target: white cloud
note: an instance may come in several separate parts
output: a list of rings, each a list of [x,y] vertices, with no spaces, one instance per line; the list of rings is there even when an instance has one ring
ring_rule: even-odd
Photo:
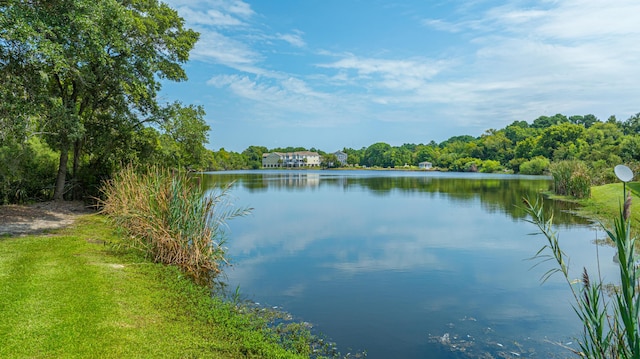
[[[287,34],[277,34],[277,36],[276,37],[286,42],[295,47],[304,47],[307,45],[306,44],[302,37],[302,32],[298,31],[293,32],[295,33]]]
[[[418,89],[450,65],[445,61],[435,61],[428,59],[400,60],[389,59],[359,58],[350,54],[349,56],[329,64],[319,64],[318,67],[323,68],[331,68],[339,71],[347,71],[352,70],[356,72],[359,79],[365,80],[366,84],[372,86],[400,92]],[[339,74],[344,77],[345,72]],[[352,84],[352,81],[346,81]]]
[[[603,119],[614,113],[623,118],[638,111],[636,99],[640,94],[636,81],[640,76],[640,24],[631,14],[640,13],[640,2],[633,0],[605,1],[601,0],[515,1],[489,8],[486,1],[467,3],[418,21],[425,33],[425,44],[434,48],[405,47],[398,51],[377,46],[374,40],[357,48],[345,46],[337,36],[330,50],[318,49],[318,34],[296,22],[296,28],[286,29],[279,23],[274,31],[267,15],[257,13],[244,1],[203,0],[199,1],[171,0],[192,27],[202,34],[191,58],[207,63],[226,66],[233,76],[211,76],[210,85],[226,90],[243,104],[241,110],[273,126],[326,126],[370,120],[411,124],[421,122],[430,128],[459,126],[450,130],[452,135],[459,134],[461,126],[469,134],[480,133],[489,128],[499,128],[515,120],[531,120],[540,115],[562,113],[569,115],[592,113]],[[448,41],[427,41],[436,31]]]
[[[423,25],[434,29],[440,31],[455,33],[458,33],[462,31],[466,28],[465,24],[449,22],[442,19],[425,19],[421,21]]]
[[[197,11],[188,7],[184,6],[178,8],[179,14],[190,24],[195,25],[218,26],[236,26],[243,25],[243,22],[238,18],[215,9],[204,11]]]
[[[252,65],[261,60],[261,54],[252,49],[244,43],[222,34],[216,31],[201,31],[201,36],[192,53],[194,59],[222,64],[242,71],[255,72],[259,70],[253,69]]]
[[[202,11],[212,10],[221,12],[244,18],[249,18],[255,15],[255,13],[249,4],[240,0],[163,0],[173,8],[183,8],[196,9]]]

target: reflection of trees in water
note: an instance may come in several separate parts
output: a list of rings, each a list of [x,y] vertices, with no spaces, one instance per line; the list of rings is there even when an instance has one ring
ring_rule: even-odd
[[[508,213],[514,219],[526,219],[526,214],[521,205],[523,197],[534,198],[551,189],[552,184],[550,180],[506,176],[499,178],[483,176],[438,177],[426,175],[386,175],[377,176],[368,174],[360,176],[349,173],[341,174],[324,174],[306,171],[280,171],[276,173],[247,172],[235,173],[218,173],[204,176],[203,183],[209,188],[220,187],[233,182],[251,192],[261,192],[271,189],[290,191],[303,191],[309,188],[328,187],[339,187],[346,191],[358,189],[364,189],[378,196],[386,196],[396,193],[415,195],[445,195],[453,201],[465,202],[479,200],[483,208],[490,212]],[[577,208],[578,204],[545,199],[545,206],[553,209],[555,221],[558,225],[579,224],[589,224],[587,220],[569,213]]]

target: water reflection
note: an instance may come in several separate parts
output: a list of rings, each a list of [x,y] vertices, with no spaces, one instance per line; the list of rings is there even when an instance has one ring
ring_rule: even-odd
[[[205,175],[205,183],[212,188],[235,180],[233,193],[238,205],[255,207],[253,215],[231,221],[229,252],[235,265],[229,273],[229,282],[259,302],[280,306],[307,321],[343,345],[355,349],[367,349],[370,358],[452,358],[454,353],[440,350],[439,343],[430,341],[445,334],[488,338],[505,343],[570,337],[576,326],[568,291],[560,277],[554,277],[541,287],[539,277],[550,268],[543,266],[531,269],[533,263],[525,261],[543,245],[543,239],[530,236],[533,226],[521,220],[525,214],[517,207],[523,195],[533,197],[549,188],[550,180],[537,177],[489,176],[467,174],[305,171],[234,172]],[[563,224],[561,240],[578,276],[582,266],[595,270],[595,250],[591,243],[598,233],[556,207],[556,216]],[[601,265],[603,276],[612,276],[617,267],[610,261]],[[611,248],[600,248],[601,258],[612,258]],[[475,318],[473,324],[463,318]],[[483,336],[489,327],[491,336]]]
[[[366,190],[377,196],[388,196],[398,193],[405,195],[425,195],[429,196],[444,195],[453,201],[465,202],[479,200],[486,211],[493,212],[507,213],[514,219],[522,219],[526,217],[521,205],[522,196],[534,199],[552,188],[552,183],[549,177],[535,176],[522,176],[490,174],[423,172],[373,171],[281,171],[238,171],[210,173],[204,177],[205,185],[211,188],[232,182],[252,193],[270,190],[283,191],[301,191],[323,187],[340,187],[344,192]],[[590,223],[585,219],[571,214],[577,205],[567,202],[555,202],[546,200],[544,205],[554,209],[554,218],[558,225],[585,224]]]

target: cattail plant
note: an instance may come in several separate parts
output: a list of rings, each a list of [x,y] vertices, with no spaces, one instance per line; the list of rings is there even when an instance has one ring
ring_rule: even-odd
[[[546,272],[543,276],[543,282],[555,273],[561,273],[571,290],[575,300],[573,307],[583,325],[582,337],[579,341],[580,351],[573,351],[578,356],[586,358],[640,358],[640,342],[638,317],[640,307],[639,280],[639,270],[634,251],[636,238],[631,235],[630,218],[631,196],[629,195],[620,209],[619,217],[613,220],[612,228],[603,227],[609,238],[616,246],[619,265],[620,283],[610,298],[605,291],[601,280],[594,280],[584,268],[581,280],[574,280],[570,278],[565,254],[561,249],[558,238],[558,234],[552,227],[553,215],[545,215],[541,201],[532,202],[524,199],[525,209],[531,218],[530,222],[536,225],[547,239],[547,243],[533,257],[545,261],[555,261],[557,267]]]
[[[228,201],[229,187],[224,188],[218,192],[209,194],[201,188],[199,181],[185,173],[162,169],[155,167],[139,172],[134,168],[129,166],[118,173],[103,186],[102,212],[114,220],[117,225],[129,234],[126,245],[140,250],[156,262],[176,265],[200,284],[212,285],[213,281],[221,272],[223,266],[228,264],[224,246],[226,221],[249,213],[250,209],[235,209]]]

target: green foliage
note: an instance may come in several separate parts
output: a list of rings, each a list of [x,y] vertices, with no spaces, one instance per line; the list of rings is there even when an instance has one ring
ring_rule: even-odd
[[[561,114],[557,114],[551,117],[545,116],[541,116],[534,120],[530,127],[534,128],[541,129],[550,127],[551,126],[569,122],[566,116]]]
[[[502,167],[499,161],[491,160],[484,160],[486,161],[482,161],[480,168],[480,172],[485,173],[493,173],[498,172],[502,170]]]
[[[391,167],[393,164],[389,156],[384,154],[390,153],[391,147],[388,143],[379,142],[369,146],[366,150],[362,159],[362,164],[369,167],[379,166],[380,167]]]
[[[157,102],[157,96],[162,80],[182,81],[187,77],[180,65],[185,62],[198,37],[197,33],[184,27],[184,22],[175,11],[157,0],[146,1],[136,0],[125,3],[113,0],[98,1],[82,0],[39,2],[28,2],[11,0],[0,5],[0,89],[0,96],[11,102],[0,109],[3,124],[13,117],[19,120],[11,122],[11,133],[26,136],[23,130],[26,119],[36,121],[36,129],[41,132],[49,145],[60,152],[54,199],[62,199],[67,175],[67,163],[70,153],[74,152],[74,173],[83,150],[97,150],[90,154],[108,156],[128,141],[114,140],[108,132],[122,133],[125,137],[143,128],[142,123],[162,119],[165,112]],[[188,107],[174,112],[174,117],[184,121],[185,111],[198,110]],[[173,137],[176,126],[170,126],[167,130]],[[194,127],[192,122],[185,127]],[[195,117],[189,114],[186,119]]]
[[[549,168],[554,181],[554,190],[556,194],[572,196],[578,198],[590,197],[591,179],[588,168],[582,161],[560,161],[552,164]]]
[[[575,158],[576,153],[575,149],[567,151],[567,146],[575,146],[577,141],[583,134],[585,130],[583,126],[582,126],[564,122],[559,124],[550,126],[544,129],[538,142],[538,146],[542,155],[548,158],[561,159],[571,159]]]
[[[482,160],[476,158],[468,157],[462,157],[464,158],[459,158],[454,161],[449,167],[450,170],[461,172],[477,172],[479,164],[482,163]]]
[[[327,168],[335,168],[340,167],[341,163],[339,162],[337,157],[335,154],[331,153],[332,154],[326,154],[321,156],[321,166]]]
[[[172,160],[167,162],[164,166],[175,166],[179,168],[204,169],[204,163],[205,149],[204,144],[208,142],[207,134],[210,128],[203,119],[205,113],[202,107],[190,105],[185,107],[177,102],[163,109],[162,118],[159,122],[164,131],[162,138],[162,142],[175,147],[175,150],[171,151]]]
[[[558,234],[552,227],[553,215],[546,216],[541,201],[533,203],[525,199],[525,208],[531,218],[530,222],[536,225],[547,239],[547,243],[533,257],[544,262],[550,260],[555,261],[557,267],[548,270],[542,278],[543,282],[555,273],[561,273],[572,292],[575,300],[574,309],[583,325],[582,338],[579,342],[581,350],[574,353],[581,357],[592,358],[640,358],[639,314],[640,310],[640,280],[635,252],[636,237],[631,235],[631,222],[630,217],[631,197],[629,196],[625,201],[611,228],[602,226],[611,241],[615,244],[617,251],[615,259],[619,264],[620,287],[614,291],[612,300],[608,300],[602,281],[594,280],[584,268],[581,280],[577,281],[569,277],[569,262],[559,243]],[[574,283],[579,283],[579,288],[574,287]]]
[[[219,193],[209,194],[200,186],[199,181],[182,173],[174,173],[154,167],[139,173],[130,166],[115,175],[113,179],[106,182],[103,188],[104,199],[101,204],[105,213],[130,234],[128,246],[141,250],[156,262],[176,265],[197,282],[203,284],[212,284],[214,279],[222,272],[221,267],[227,263],[224,245],[225,239],[225,221],[248,213],[249,209],[232,209],[227,200],[228,188]]]
[[[266,147],[260,146],[250,146],[241,153],[246,158],[249,168],[254,169],[258,169],[262,167],[262,154],[269,152]]]
[[[541,175],[547,171],[551,162],[547,158],[540,156],[538,156],[530,160],[522,163],[519,167],[519,173],[529,175]]]
[[[50,199],[53,193],[52,185],[55,179],[57,162],[57,154],[35,137],[23,144],[9,143],[4,146],[0,146],[0,204],[15,203],[21,203],[29,201]]]

